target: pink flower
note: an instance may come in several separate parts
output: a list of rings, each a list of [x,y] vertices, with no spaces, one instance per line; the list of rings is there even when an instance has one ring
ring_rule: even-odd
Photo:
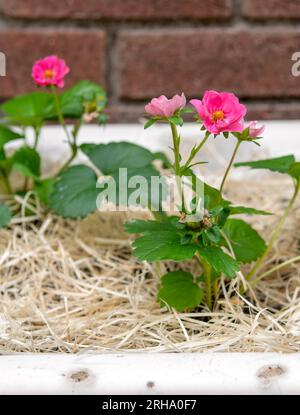
[[[246,107],[240,103],[237,97],[233,93],[210,91],[205,91],[202,101],[196,99],[190,100],[191,104],[195,107],[206,129],[213,134],[218,134],[222,132],[243,132],[244,117],[247,111]]]
[[[174,116],[175,112],[184,108],[186,104],[186,99],[184,94],[180,95],[176,95],[170,99],[163,95],[158,98],[153,98],[150,103],[145,106],[145,110],[148,114],[152,116],[169,117]]]
[[[263,125],[259,127],[258,125],[257,127],[257,121],[251,121],[247,128],[249,128],[249,135],[252,139],[253,138],[261,137],[265,129],[265,126]]]
[[[53,85],[61,88],[64,87],[64,77],[70,72],[70,68],[68,67],[63,59],[59,59],[56,55],[51,55],[39,60],[33,65],[32,72],[32,76],[35,82],[40,86],[48,86]]]

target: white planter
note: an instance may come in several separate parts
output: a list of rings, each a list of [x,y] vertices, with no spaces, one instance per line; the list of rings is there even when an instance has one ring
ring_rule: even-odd
[[[300,354],[283,355],[279,354],[242,353],[234,354],[229,353],[185,354],[130,354],[89,354],[71,355],[57,354],[49,355],[29,354],[0,356],[0,394],[147,394],[300,394]],[[142,125],[114,125],[104,129],[92,126],[85,128],[80,135],[80,140],[88,142],[131,141],[154,150],[165,150],[169,144],[169,136],[165,126],[156,126],[144,132]],[[250,144],[245,144],[240,156],[241,159],[250,159],[253,155],[258,158],[263,154],[267,156],[276,156],[292,153],[300,156],[299,136],[300,130],[300,122],[268,122],[262,151]],[[54,160],[60,159],[67,147],[63,142],[63,133],[56,127],[49,127],[43,133],[40,146],[41,151]],[[216,139],[212,147],[220,165],[233,144],[232,140],[227,141]],[[193,125],[187,125],[183,132],[184,139],[194,143],[199,135],[199,129]],[[242,174],[237,171],[233,174]]]
[[[150,395],[163,394],[248,394],[300,394],[300,355],[293,354],[285,355],[276,354],[246,353],[168,354],[135,354],[69,355],[26,355],[0,356],[0,394],[92,394],[103,395],[126,394],[146,394]]]

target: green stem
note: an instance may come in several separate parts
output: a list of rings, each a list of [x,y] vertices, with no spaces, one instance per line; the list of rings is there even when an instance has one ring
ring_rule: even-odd
[[[211,276],[212,270],[210,266],[204,261],[202,261],[203,266],[204,270],[205,280],[206,298],[206,302],[209,309],[212,310],[212,289]]]
[[[225,183],[232,166],[242,141],[240,140],[238,140],[229,164],[227,168],[221,184],[220,189],[220,193],[222,193]]]
[[[272,234],[266,250],[264,253],[258,260],[253,268],[246,277],[246,281],[250,281],[253,276],[254,276],[261,266],[263,262],[268,255],[272,248],[273,248],[274,244],[278,238],[284,224],[289,214],[292,209],[295,202],[300,189],[300,180],[299,182],[296,186],[294,194],[283,214],[283,215],[279,221]]]
[[[183,167],[183,171],[189,168],[190,164],[198,153],[203,146],[204,146],[210,135],[210,134],[211,133],[207,132],[204,139],[201,141],[199,145],[192,149],[192,150],[188,159]]]
[[[174,150],[173,148],[174,154],[175,163],[174,166],[175,174],[176,176],[179,175],[180,167],[180,157],[179,153],[180,139],[178,135],[177,129],[175,125],[174,124],[170,122],[171,131],[172,131],[173,144]]]
[[[68,140],[68,142],[71,146],[72,142],[68,129],[67,129],[63,114],[61,108],[59,98],[56,92],[55,86],[51,85],[51,90],[54,98],[56,109],[57,114],[59,121],[65,132]]]
[[[249,283],[253,287],[260,281],[264,278],[276,271],[277,271],[287,266],[288,265],[298,262],[300,262],[300,256],[298,256],[276,266],[262,274],[257,278]]]
[[[9,180],[7,176],[3,174],[0,178],[8,194],[12,194],[13,193]]]
[[[34,140],[34,144],[33,148],[36,149],[37,149],[38,144],[40,135],[40,127],[35,127],[34,130],[34,136],[35,134]]]

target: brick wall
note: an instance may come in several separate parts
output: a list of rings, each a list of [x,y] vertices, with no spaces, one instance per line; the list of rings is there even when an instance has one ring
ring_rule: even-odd
[[[100,82],[107,88],[110,98],[110,113],[112,121],[135,121],[143,112],[143,104],[150,98],[163,93],[169,95],[184,91],[190,97],[201,96],[205,89],[229,90],[237,93],[249,107],[249,118],[263,119],[300,118],[300,79],[291,75],[291,56],[296,51],[300,51],[300,0],[0,0],[0,51],[7,55],[7,77],[0,77],[0,98],[3,99],[34,88],[30,76],[32,61],[47,54],[55,53],[65,58],[72,70],[67,86],[80,79],[87,78]]]

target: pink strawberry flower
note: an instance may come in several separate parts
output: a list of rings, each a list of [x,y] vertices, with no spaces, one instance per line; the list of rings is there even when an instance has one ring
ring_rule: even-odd
[[[176,95],[170,99],[163,95],[158,98],[153,98],[150,103],[145,106],[145,111],[150,115],[156,117],[156,116],[161,117],[172,117],[176,112],[176,111],[180,110],[184,108],[186,104],[186,98],[184,94],[180,95]]]
[[[260,126],[257,125],[257,121],[251,121],[247,128],[249,128],[249,137],[254,138],[261,137],[265,129],[265,127],[264,125]]]
[[[190,101],[191,103],[196,109],[206,129],[213,134],[218,134],[224,132],[243,132],[244,118],[247,111],[246,107],[240,103],[237,97],[232,93],[212,91],[206,91],[202,100],[194,99]]]
[[[52,55],[44,58],[35,62],[32,69],[32,76],[37,85],[43,87],[52,85],[60,88],[64,88],[64,77],[70,72],[70,68],[68,67],[63,59],[59,59],[56,55]]]

